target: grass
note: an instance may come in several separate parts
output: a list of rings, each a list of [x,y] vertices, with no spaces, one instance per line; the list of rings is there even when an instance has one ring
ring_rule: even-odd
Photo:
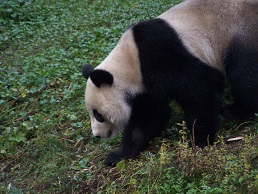
[[[116,44],[123,31],[131,24],[138,21],[155,17],[180,1],[163,0],[159,1],[132,0],[128,1],[94,0],[62,0],[58,1],[50,0],[16,0],[0,1],[0,135],[0,193],[142,193],[258,193],[258,139],[257,135],[258,117],[243,123],[229,122],[222,119],[216,146],[203,151],[188,148],[185,129],[181,110],[173,103],[174,113],[168,128],[162,137],[156,139],[151,143],[150,148],[135,160],[121,162],[113,168],[103,166],[102,162],[108,152],[116,148],[119,144],[119,138],[109,141],[101,141],[93,138],[91,133],[89,117],[84,106],[84,91],[86,83],[80,72],[82,64],[88,63],[96,66],[103,60]],[[226,141],[229,137],[244,136],[244,140],[227,144]]]

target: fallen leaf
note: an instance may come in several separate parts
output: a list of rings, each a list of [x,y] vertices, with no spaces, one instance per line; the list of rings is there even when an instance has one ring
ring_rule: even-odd
[[[231,138],[226,141],[229,142],[230,142],[242,140],[244,137],[240,136],[239,137]]]

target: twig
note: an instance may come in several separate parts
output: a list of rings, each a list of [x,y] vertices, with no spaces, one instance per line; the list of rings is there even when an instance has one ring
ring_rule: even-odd
[[[242,125],[250,123],[250,121],[247,121],[242,123],[238,126],[237,126],[235,130],[238,130]]]
[[[14,161],[11,161],[11,162],[2,167],[0,171],[0,174],[4,172]]]
[[[16,120],[14,123],[15,125],[22,121],[24,121],[30,116],[35,113],[35,111],[31,111],[27,113],[24,117],[17,119]]]
[[[194,152],[196,149],[195,142],[195,138],[194,133],[195,135],[194,130],[195,130],[196,118],[193,123],[192,132],[192,137],[190,137],[191,142]]]

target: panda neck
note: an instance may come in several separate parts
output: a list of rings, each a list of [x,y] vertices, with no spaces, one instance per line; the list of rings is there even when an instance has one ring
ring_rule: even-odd
[[[127,91],[128,89],[130,93],[138,93],[142,91],[143,91],[142,76],[141,72],[139,59],[138,54],[138,50],[134,41],[134,39],[132,35],[132,32],[129,28],[123,35],[119,41],[117,45],[111,52],[108,56],[97,68],[102,68],[112,73],[114,77],[114,83],[117,87],[121,87],[122,89],[127,88]]]

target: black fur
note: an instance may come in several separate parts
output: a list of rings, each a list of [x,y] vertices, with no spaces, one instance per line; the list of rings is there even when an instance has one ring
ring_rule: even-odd
[[[87,64],[83,66],[82,69],[82,74],[87,80],[89,78],[90,74],[94,69],[94,67],[90,65]]]
[[[170,100],[176,100],[182,107],[185,113],[186,121],[188,128],[194,133],[196,146],[203,147],[214,142],[218,119],[222,104],[221,95],[224,85],[224,78],[222,73],[217,70],[210,67],[189,53],[185,48],[175,31],[164,21],[160,19],[153,19],[155,20],[146,21],[136,24],[132,28],[135,41],[138,48],[142,75],[146,92],[135,97],[131,97],[132,113],[130,121],[124,132],[121,147],[119,151],[111,153],[105,161],[105,164],[112,165],[116,163],[122,158],[132,158],[136,156],[145,149],[149,141],[159,134],[165,127],[169,119],[170,112],[169,105]],[[133,133],[141,134],[137,139],[133,138]]]
[[[97,69],[93,71],[90,74],[90,78],[95,85],[99,88],[102,84],[106,84],[111,85],[113,84],[113,75],[109,72],[101,69]]]
[[[252,41],[248,41],[248,45],[243,41],[241,41],[241,37],[237,37],[232,40],[232,42],[229,46],[228,51],[224,59],[224,62],[226,66],[226,74],[231,87],[232,94],[234,98],[234,104],[225,108],[224,112],[224,116],[229,119],[239,120],[247,118],[254,115],[254,113],[258,113],[258,48],[253,45],[252,47]]]
[[[94,108],[93,112],[95,119],[99,122],[105,122],[105,120],[103,116],[95,109]]]

